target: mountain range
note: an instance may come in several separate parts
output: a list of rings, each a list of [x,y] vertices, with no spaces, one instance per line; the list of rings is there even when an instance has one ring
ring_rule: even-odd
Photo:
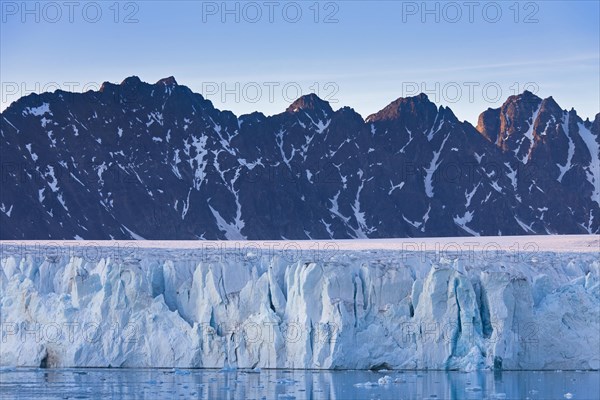
[[[600,233],[600,113],[591,122],[561,108],[552,97],[542,99],[527,91],[508,98],[501,107],[482,112],[476,126],[458,120],[450,108],[434,105],[425,94],[395,100],[380,111],[365,118],[347,106],[334,111],[330,104],[313,94],[303,96],[278,115],[266,116],[258,112],[240,116],[216,109],[211,102],[170,77],[150,85],[133,76],[118,84],[105,82],[99,91],[31,94],[16,101],[0,114],[2,181],[0,196],[0,239],[263,239],[323,239]]]

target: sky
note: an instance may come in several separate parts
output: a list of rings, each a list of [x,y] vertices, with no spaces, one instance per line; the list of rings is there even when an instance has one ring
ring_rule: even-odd
[[[331,103],[334,109],[349,105],[366,118],[396,99],[424,92],[437,104],[451,107],[459,119],[476,123],[478,115],[487,108],[499,107],[508,97],[527,89],[544,98],[552,96],[563,109],[575,108],[584,119],[600,112],[600,1],[446,1],[442,2],[402,1],[122,1],[25,2],[1,0],[0,52],[1,110],[23,95],[41,91],[98,89],[104,80],[116,83],[133,74],[150,83],[169,76],[212,101],[216,108],[231,110],[238,115],[256,111],[271,115],[281,112],[300,95],[313,92]]]

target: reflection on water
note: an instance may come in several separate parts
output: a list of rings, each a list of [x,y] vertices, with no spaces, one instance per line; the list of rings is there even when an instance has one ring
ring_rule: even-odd
[[[131,369],[1,369],[0,374],[0,398],[8,399],[128,398],[132,399],[185,398],[214,399],[408,399],[597,399],[600,392],[600,372],[561,371],[551,372],[495,372],[484,371],[469,373],[435,371],[423,372],[392,371],[382,372],[360,371],[324,371],[278,370],[244,371]]]

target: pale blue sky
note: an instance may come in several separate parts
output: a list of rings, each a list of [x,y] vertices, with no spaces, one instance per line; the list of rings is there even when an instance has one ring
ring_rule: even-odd
[[[103,81],[119,82],[129,75],[138,75],[144,81],[153,82],[170,75],[212,101],[216,107],[240,114],[256,110],[271,114],[283,111],[300,90],[303,94],[319,89],[318,95],[331,101],[334,109],[344,105],[352,106],[365,117],[397,98],[425,90],[436,103],[450,106],[459,118],[475,122],[479,113],[489,107],[497,107],[510,95],[528,88],[542,97],[553,96],[563,108],[575,107],[583,118],[593,117],[600,109],[600,9],[598,1],[476,2],[471,16],[465,2],[427,2],[427,7],[434,13],[422,15],[422,2],[384,1],[321,1],[316,8],[314,0],[295,2],[272,2],[273,22],[269,21],[269,6],[264,2],[227,2],[227,8],[240,10],[237,14],[223,14],[222,2],[182,1],[120,2],[118,16],[113,2],[77,2],[70,21],[69,9],[61,1],[59,11],[46,3],[28,2],[29,14],[25,13],[21,2],[1,1],[0,70],[2,85],[2,109],[21,95],[37,88],[97,87]],[[94,24],[96,10],[94,4],[99,4],[102,14]],[[298,8],[303,12],[298,22],[292,23]],[[262,17],[255,23],[249,22],[261,9]],[[136,23],[123,23],[131,12]],[[222,99],[224,87],[232,91]],[[324,23],[328,14],[333,23]],[[496,18],[497,8],[503,14]]]

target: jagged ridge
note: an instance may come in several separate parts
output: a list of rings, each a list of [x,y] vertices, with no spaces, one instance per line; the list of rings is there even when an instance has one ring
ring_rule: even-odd
[[[501,108],[482,112],[477,128],[458,120],[449,108],[436,106],[423,94],[396,101],[365,119],[348,106],[334,111],[328,103],[312,94],[301,97],[283,113],[271,116],[255,113],[239,116],[215,108],[212,103],[169,77],[150,85],[132,76],[118,85],[105,82],[99,91],[80,94],[59,91],[20,98],[1,114],[3,185],[0,195],[0,239],[89,239],[132,238],[177,239],[324,239],[331,238],[589,233],[600,232],[599,116],[592,122],[560,108],[552,98],[541,99],[529,92],[510,97]]]

